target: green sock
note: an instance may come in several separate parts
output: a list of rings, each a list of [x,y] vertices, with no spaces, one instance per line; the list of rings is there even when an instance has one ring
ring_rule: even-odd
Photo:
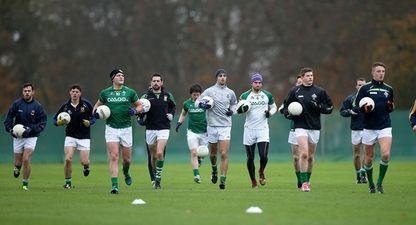
[[[125,176],[128,175],[129,171],[130,164],[123,164],[123,169],[122,167],[123,173]]]
[[[23,179],[22,183],[24,187],[25,186],[28,186],[29,180],[27,179]]]
[[[300,179],[301,183],[307,182],[308,181],[307,178],[307,172],[300,172]]]
[[[164,160],[156,160],[156,169],[155,180],[160,182],[161,180],[161,174],[163,170],[163,168]]]
[[[366,170],[362,167],[360,170],[360,176],[364,177],[366,174]]]
[[[72,180],[70,176],[69,178],[65,178],[65,184],[67,184],[71,185],[71,180]]]
[[[309,182],[311,177],[312,172],[306,172],[307,176],[307,182]]]
[[[21,165],[19,166],[15,165],[15,166],[18,170],[19,171],[20,171],[22,166]]]
[[[117,177],[113,177],[111,178],[112,188],[118,188],[118,178]]]
[[[194,176],[200,175],[199,174],[199,170],[197,169],[193,169],[193,172]]]
[[[226,176],[225,175],[221,175],[220,177],[220,181],[221,183],[225,183],[226,179]]]
[[[212,171],[215,173],[217,173],[217,165],[212,165]]]
[[[365,165],[364,168],[366,171],[368,182],[370,187],[374,186],[373,177],[373,168],[371,164],[369,165]]]
[[[380,163],[379,171],[379,175],[377,183],[377,186],[381,186],[386,173],[388,168],[388,165],[389,161],[385,161],[381,160]]]
[[[295,171],[296,176],[297,178],[297,182],[299,183],[303,183],[301,182],[300,171]]]

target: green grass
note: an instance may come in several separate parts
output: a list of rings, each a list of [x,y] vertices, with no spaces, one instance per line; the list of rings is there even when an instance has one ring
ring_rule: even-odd
[[[121,176],[120,195],[110,195],[110,181],[107,164],[93,164],[90,176],[86,178],[82,176],[82,168],[78,164],[73,167],[73,183],[76,188],[69,190],[63,189],[63,166],[56,164],[33,164],[29,192],[21,191],[21,179],[13,178],[11,164],[0,164],[0,224],[40,224],[44,225],[85,224],[146,224],[150,225],[159,224],[211,224],[215,225],[228,224],[240,225],[247,224],[299,224],[318,225],[333,224],[382,224],[414,224],[416,217],[414,210],[416,206],[416,182],[414,170],[416,163],[409,161],[392,162],[385,179],[385,194],[368,194],[366,185],[355,184],[352,162],[317,162],[312,175],[312,192],[303,194],[295,186],[295,177],[291,163],[269,163],[267,170],[267,185],[256,190],[251,189],[245,164],[231,163],[225,191],[210,183],[208,161],[204,160],[202,168],[203,184],[193,183],[192,171],[189,164],[165,164],[161,190],[155,191],[151,187],[146,168],[143,163],[133,165],[132,169],[133,185],[127,188]],[[246,214],[245,210],[251,206],[257,206],[264,210],[262,214]],[[131,205],[132,201],[137,198],[144,199],[146,205]],[[375,174],[378,175],[378,166],[375,166]]]

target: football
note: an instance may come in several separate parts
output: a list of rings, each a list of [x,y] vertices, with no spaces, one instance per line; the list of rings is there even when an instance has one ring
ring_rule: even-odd
[[[201,158],[203,158],[209,155],[209,151],[208,147],[204,145],[200,145],[199,147],[198,145],[197,152],[197,156]]]
[[[68,124],[71,120],[71,116],[66,112],[62,112],[58,114],[57,119],[60,120],[64,121],[65,124]]]
[[[240,113],[244,113],[250,110],[251,106],[251,103],[247,100],[242,99],[242,100],[239,101],[237,105],[237,113],[242,114]]]
[[[15,136],[19,138],[22,138],[23,133],[25,130],[24,126],[21,124],[17,124],[13,127],[12,131]]]
[[[370,105],[372,106],[369,112],[370,112],[374,109],[375,105],[375,104],[374,100],[369,97],[365,97],[363,98],[359,101],[359,105],[360,109],[364,104]]]
[[[198,107],[199,107],[199,103],[202,102],[206,102],[207,105],[210,105],[209,109],[210,109],[214,106],[214,102],[213,98],[208,96],[205,96],[200,99],[197,99],[195,102],[195,106]]]
[[[143,112],[145,113],[149,111],[151,107],[151,104],[149,100],[147,99],[139,99],[139,100],[141,103],[143,107]]]
[[[296,116],[300,115],[303,111],[303,109],[302,105],[298,102],[291,102],[288,107],[288,111],[290,115]]]
[[[100,119],[108,119],[110,117],[111,113],[111,112],[108,106],[104,105],[100,105],[102,106],[97,107],[96,111],[98,114]]]

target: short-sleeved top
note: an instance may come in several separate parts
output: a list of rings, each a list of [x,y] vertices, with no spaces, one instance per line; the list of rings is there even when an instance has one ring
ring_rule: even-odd
[[[265,115],[265,111],[269,109],[269,105],[273,105],[274,99],[271,93],[265,90],[262,90],[256,93],[251,90],[249,90],[241,94],[240,99],[249,101],[251,104],[250,110],[246,114],[246,118],[244,126],[245,128],[256,129],[263,129],[268,128],[268,120]]]
[[[207,131],[207,127],[206,114],[205,110],[195,106],[195,101],[194,101],[190,98],[183,103],[183,110],[187,112],[189,116],[188,121],[188,129],[195,133],[201,134],[202,133],[206,133]]]
[[[139,98],[136,92],[132,89],[126,86],[122,86],[121,90],[115,90],[112,85],[100,92],[99,99],[100,102],[108,106],[111,111],[111,116],[107,119],[106,124],[113,128],[124,128],[131,127],[131,117],[129,114],[129,109],[133,103],[137,102]]]

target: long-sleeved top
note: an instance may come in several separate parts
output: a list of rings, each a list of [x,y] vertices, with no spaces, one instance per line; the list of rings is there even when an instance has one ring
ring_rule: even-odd
[[[374,109],[370,112],[364,114],[364,120],[363,124],[365,129],[374,130],[380,130],[386,128],[391,127],[391,122],[390,115],[391,111],[388,106],[388,100],[392,105],[394,101],[393,96],[393,88],[387,84],[381,81],[372,80],[361,87],[358,92],[357,96],[353,104],[355,113],[360,111],[359,104],[360,100],[365,97],[369,97],[373,100],[375,104]]]
[[[359,112],[352,114],[351,111],[353,108],[353,104],[355,97],[356,99],[357,92],[354,93],[350,95],[344,100],[340,109],[340,115],[344,117],[351,117],[351,119],[350,126],[351,130],[363,130],[363,124],[364,114],[360,112]]]
[[[331,99],[323,88],[314,85],[308,86],[300,85],[292,88],[289,92],[284,102],[284,108],[283,110],[286,118],[293,120],[294,124],[294,128],[300,128],[314,130],[321,130],[321,123],[320,114],[330,114],[333,109],[333,104]],[[300,103],[303,109],[302,113],[298,116],[290,116],[288,112],[288,108],[289,104],[296,101]]]
[[[214,106],[206,111],[207,113],[207,122],[208,126],[215,127],[231,127],[232,123],[232,119],[231,116],[226,116],[226,112],[230,110],[234,113],[236,111],[237,101],[236,95],[235,95],[234,91],[229,88],[225,85],[216,84],[206,89],[201,95],[200,98],[207,96],[213,98],[214,102]]]
[[[140,98],[145,98],[149,100],[151,104],[151,106],[149,110],[146,114],[145,124],[146,130],[157,130],[170,129],[170,121],[167,117],[168,113],[173,115],[174,117],[176,109],[176,103],[173,96],[170,92],[165,91],[163,87],[162,88],[161,93],[154,93],[152,89],[149,89],[147,93]]]
[[[13,102],[8,111],[6,118],[4,122],[5,130],[8,132],[10,132],[14,125],[18,124],[22,124],[22,125],[30,128],[31,130],[26,137],[38,137],[43,130],[45,129],[47,121],[47,116],[44,109],[40,103],[33,98],[31,102],[26,102],[22,97]]]
[[[416,124],[416,99],[414,103],[414,104],[411,110],[410,111],[409,118],[410,126],[413,128]]]
[[[79,139],[90,139],[90,126],[86,127],[82,124],[84,119],[89,120],[93,119],[93,120],[97,119],[92,117],[92,113],[93,107],[90,101],[86,99],[81,97],[79,103],[75,108],[71,103],[70,99],[61,105],[59,109],[53,118],[54,123],[56,126],[57,116],[62,112],[67,112],[71,118],[70,123],[68,123],[65,129],[66,135],[67,136]]]

